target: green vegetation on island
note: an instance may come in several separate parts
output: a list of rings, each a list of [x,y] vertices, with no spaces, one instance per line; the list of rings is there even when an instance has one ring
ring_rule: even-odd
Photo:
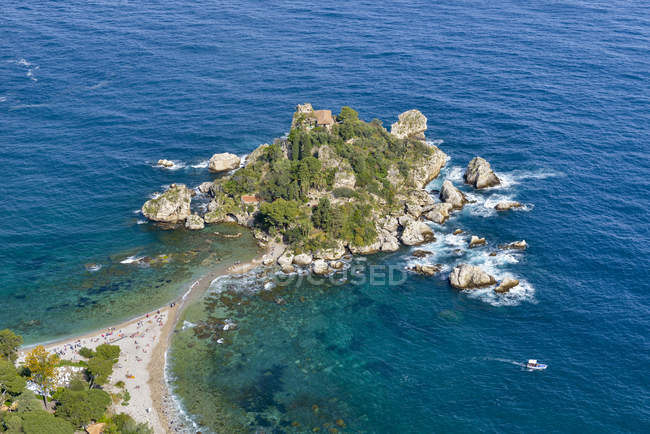
[[[297,106],[288,136],[260,146],[249,155],[244,166],[199,187],[200,191],[211,197],[207,211],[202,217],[206,223],[231,222],[258,229],[258,238],[265,240],[273,238],[286,244],[295,253],[349,248],[351,252],[393,251],[399,248],[402,229],[421,216],[407,213],[406,206],[428,182],[435,178],[446,161],[446,155],[436,147],[425,142],[426,118],[416,109],[403,113],[389,132],[377,118],[365,123],[351,107],[343,107],[338,115],[333,116],[329,110],[314,110],[309,103]],[[186,210],[190,209],[191,195],[178,193],[189,191],[185,186],[175,185],[166,192],[143,205],[143,214],[155,221],[182,221],[182,214],[169,219],[169,209]],[[179,195],[186,198],[182,204],[178,202]]]

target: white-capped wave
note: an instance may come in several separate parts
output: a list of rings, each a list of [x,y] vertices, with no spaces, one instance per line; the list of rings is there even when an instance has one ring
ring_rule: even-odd
[[[489,287],[465,291],[469,298],[478,299],[493,306],[517,306],[524,302],[536,303],[534,287],[527,280],[519,278],[519,285],[512,288],[506,293],[496,293],[493,287]],[[509,275],[505,274],[498,279],[499,281],[506,277],[517,278]]]
[[[171,166],[167,166],[161,165],[156,162],[155,163],[150,166],[152,167],[167,170],[173,171],[186,167],[186,163],[183,162],[178,160],[169,160],[174,164]]]
[[[207,168],[209,163],[209,160],[203,160],[198,163],[194,164],[191,165],[192,168],[200,169],[203,168]]]
[[[138,226],[139,225],[146,224],[147,222],[147,220],[139,219],[137,221]]]
[[[7,97],[3,96],[1,97],[0,98],[0,102],[4,102],[7,101]]]

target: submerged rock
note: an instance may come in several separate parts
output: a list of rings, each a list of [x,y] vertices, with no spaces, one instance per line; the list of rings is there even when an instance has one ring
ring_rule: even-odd
[[[438,203],[433,206],[431,210],[424,214],[424,217],[439,224],[443,224],[450,216],[449,213],[453,208],[452,204],[448,203]]]
[[[519,285],[519,280],[516,279],[506,278],[494,289],[495,292],[500,293],[504,293],[509,292],[509,290]]]
[[[420,258],[425,257],[432,254],[432,252],[431,251],[423,250],[415,250],[412,252],[412,256],[418,258]]]
[[[521,208],[523,205],[521,203],[514,201],[505,201],[499,203],[495,206],[495,210],[500,211],[505,211],[509,210],[513,208]]]
[[[426,223],[414,220],[409,217],[402,219],[401,223],[403,227],[401,238],[402,243],[409,246],[416,245],[435,240],[434,232]]]
[[[229,153],[219,153],[212,156],[209,161],[209,170],[213,172],[222,172],[232,170],[238,168],[241,162],[240,158],[236,155]]]
[[[451,286],[457,289],[468,289],[479,288],[492,285],[496,283],[496,279],[477,266],[466,264],[459,264],[451,272],[449,279]]]
[[[398,117],[398,121],[391,125],[391,134],[401,139],[412,137],[421,140],[425,139],[424,133],[427,129],[427,119],[418,109],[413,109],[402,113]]]
[[[440,191],[440,200],[445,203],[450,204],[455,209],[462,209],[464,205],[467,201],[463,193],[457,188],[449,180],[445,180]]]
[[[442,264],[417,264],[409,268],[409,270],[413,271],[419,274],[430,276],[432,276],[440,272],[442,268]]]
[[[500,184],[500,180],[493,171],[489,163],[484,159],[480,157],[474,157],[470,162],[467,167],[464,177],[466,183],[474,186],[474,188],[480,189],[495,186]]]
[[[185,227],[190,230],[199,230],[204,228],[204,220],[199,215],[193,214],[189,216],[188,216],[185,222]]]
[[[151,220],[160,222],[171,223],[177,223],[186,219],[190,214],[190,208],[192,193],[184,184],[172,184],[164,193],[157,197],[146,202],[143,206],[141,210],[144,215]]]
[[[472,235],[472,236],[469,243],[469,247],[472,248],[473,248],[484,245],[486,244],[486,240],[487,239],[478,237],[479,236]]]

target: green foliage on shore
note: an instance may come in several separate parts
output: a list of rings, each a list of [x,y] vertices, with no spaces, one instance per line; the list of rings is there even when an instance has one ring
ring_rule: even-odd
[[[60,387],[47,399],[42,400],[33,392],[26,388],[26,377],[40,376],[45,377],[55,376],[53,373],[58,367],[72,365],[47,352],[42,346],[35,347],[26,358],[30,368],[16,367],[11,359],[16,357],[0,357],[0,391],[2,399],[0,405],[6,405],[9,410],[0,412],[0,433],[71,434],[94,422],[103,422],[107,424],[104,434],[149,434],[153,431],[145,424],[138,424],[130,416],[123,414],[112,415],[107,413],[112,401],[111,396],[98,386],[108,380],[114,363],[119,359],[120,346],[104,344],[98,346],[94,351],[86,348],[79,351],[89,358],[87,373],[94,383],[89,384],[80,373],[72,377],[67,387]],[[15,354],[17,341],[22,343],[22,338],[5,330],[3,336],[8,349],[7,355]],[[121,395],[127,403],[130,397],[125,389]],[[37,381],[47,384],[53,384],[39,377]]]
[[[0,330],[0,358],[2,358],[15,362],[17,355],[18,348],[22,345],[23,341],[22,337],[15,334],[9,329]]]

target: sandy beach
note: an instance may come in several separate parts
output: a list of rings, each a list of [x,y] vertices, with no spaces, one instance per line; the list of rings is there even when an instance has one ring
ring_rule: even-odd
[[[277,258],[285,248],[281,244],[270,243],[265,253],[246,263],[236,264],[225,269],[218,269],[203,276],[191,284],[184,294],[165,306],[133,319],[95,332],[69,338],[44,345],[49,352],[55,352],[63,359],[75,361],[84,360],[77,352],[83,347],[94,349],[100,344],[107,343],[120,346],[121,352],[110,381],[103,389],[113,393],[121,391],[113,385],[119,381],[123,381],[131,397],[128,405],[113,404],[113,411],[117,413],[127,413],[139,422],[146,422],[152,427],[155,433],[169,433],[192,432],[180,412],[172,397],[165,378],[167,350],[171,340],[171,336],[185,304],[203,295],[214,279],[225,274],[237,274],[246,272],[262,264],[265,260]],[[24,348],[19,355],[20,362],[29,348]]]

